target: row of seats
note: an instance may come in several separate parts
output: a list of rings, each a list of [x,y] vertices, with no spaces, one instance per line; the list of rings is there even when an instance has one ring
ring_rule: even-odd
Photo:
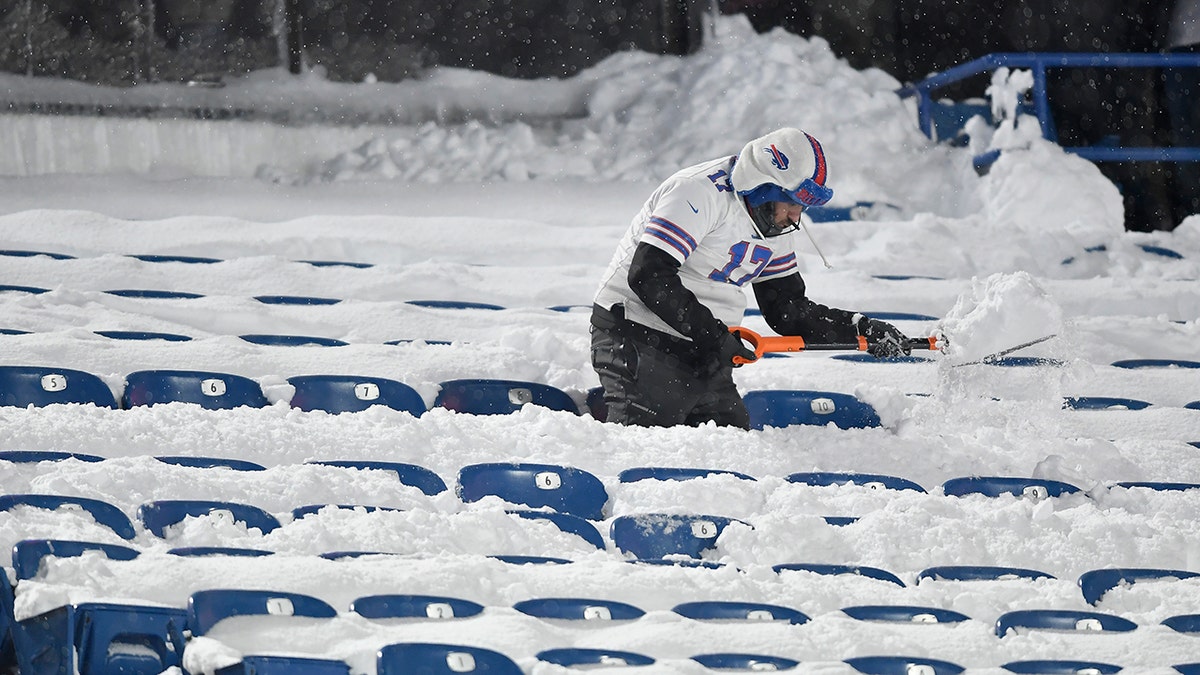
[[[193,592],[185,609],[116,603],[86,603],[67,605],[3,627],[23,673],[72,672],[89,675],[105,672],[153,673],[181,666],[188,639],[210,635],[221,621],[234,617],[256,617],[261,623],[289,621],[289,616],[331,620],[340,614],[333,606],[314,596],[283,591],[248,589],[212,589]],[[399,643],[378,650],[377,673],[523,673],[511,658],[496,651],[469,646],[431,643]],[[402,619],[456,620],[477,616],[486,609],[478,603],[453,597],[418,595],[375,595],[358,598],[350,604],[349,613],[371,620]],[[1114,615],[1088,611],[1022,610],[1004,613],[995,622],[995,634],[1000,637],[1028,630],[1127,632],[1138,628],[1135,623]],[[646,612],[628,603],[589,598],[532,598],[515,604],[512,609],[545,620],[604,622],[637,620]],[[802,612],[788,607],[750,602],[702,601],[679,604],[670,611],[692,620],[771,622],[801,625],[810,620]],[[239,664],[218,673],[300,673],[349,675],[347,665],[339,661],[249,654]],[[842,612],[857,620],[928,624],[968,622],[967,616],[935,608],[872,605],[843,608]],[[539,652],[537,659],[562,666],[617,665],[648,665],[656,662],[652,656],[617,650],[565,648]],[[850,658],[846,662],[863,673],[960,673],[964,668],[949,662],[926,658],[886,656]],[[800,662],[770,655],[718,652],[691,657],[709,668],[756,670],[791,669]],[[1061,662],[1052,670],[1047,662],[1014,662],[1004,667],[1012,672],[1116,672],[1120,667],[1087,662]],[[1163,623],[1181,633],[1200,633],[1200,615],[1173,617]],[[5,579],[0,582],[0,598],[11,608],[12,590]]]
[[[457,495],[465,502],[475,502],[492,495],[512,504],[536,509],[543,508],[593,521],[605,520],[609,512],[610,495],[599,476],[585,470],[565,465],[525,462],[493,462],[467,465],[459,470],[455,487]],[[1086,493],[1075,485],[1055,479],[1005,476],[964,476],[949,479],[941,484],[942,494],[955,497],[982,496],[996,498],[1009,496],[1037,500]],[[784,477],[790,483],[819,487],[852,485],[874,490],[909,490],[926,494],[926,489],[912,480],[892,475],[854,472],[795,472]],[[402,484],[417,488],[427,495],[435,495],[448,490],[446,482],[434,471],[416,464],[376,460],[315,460],[309,463],[355,469],[393,472]],[[645,480],[676,481],[725,476],[739,480],[756,481],[754,477],[741,472],[719,469],[644,466],[627,469],[618,473],[617,482],[627,484]],[[267,467],[246,460],[207,456],[163,456],[155,457],[162,462],[195,468],[221,468],[242,471],[262,471]],[[30,463],[71,459],[88,462],[100,462],[105,458],[95,455],[55,451],[0,451],[0,462]],[[1200,489],[1200,483],[1153,481],[1121,481],[1108,485],[1107,489],[1144,489],[1175,492]]]
[[[174,402],[194,403],[210,410],[270,405],[260,385],[250,378],[223,372],[184,370],[144,370],[126,374],[119,402],[108,385],[97,376],[80,370],[35,366],[0,366],[0,405],[24,407],[68,403],[92,404],[104,407],[123,408]],[[470,414],[510,414],[529,404],[579,415],[585,411],[602,422],[607,417],[602,388],[588,389],[582,407],[564,390],[538,382],[477,378],[442,381],[432,406]],[[833,424],[842,429],[877,427],[882,423],[875,408],[850,394],[807,390],[761,390],[747,392],[744,397],[753,428]],[[423,398],[412,387],[393,379],[351,375],[308,375],[291,377],[287,381],[295,390],[289,404],[304,411],[319,410],[331,413],[358,412],[379,404],[419,416],[428,410]],[[1064,408],[1080,410],[1140,410],[1152,404],[1134,399],[1104,397],[1077,397],[1065,399]],[[1187,408],[1200,409],[1200,400],[1185,404]]]

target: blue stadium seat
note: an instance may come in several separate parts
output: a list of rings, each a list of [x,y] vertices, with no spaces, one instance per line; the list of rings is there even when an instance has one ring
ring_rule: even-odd
[[[140,299],[196,299],[205,297],[201,294],[189,292],[148,289],[116,289],[104,291],[107,294],[114,295],[120,297]]]
[[[1200,614],[1190,614],[1188,615],[1179,615],[1170,617],[1161,623],[1178,632],[1187,633],[1200,633]]]
[[[23,463],[52,462],[73,459],[85,462],[99,462],[105,460],[101,456],[82,453],[55,451],[37,451],[13,450],[11,451],[0,451],[0,461],[7,461],[15,463]]]
[[[917,584],[926,579],[936,581],[994,581],[1020,579],[1032,580],[1043,579],[1056,579],[1053,575],[1038,570],[1014,567],[999,566],[953,565],[930,567],[920,572],[917,577]]]
[[[14,619],[14,612],[15,594],[11,583],[6,572],[0,569],[0,669],[9,670],[16,665],[12,639]]]
[[[1183,407],[1189,409],[1196,410],[1200,410],[1200,400],[1197,400],[1186,403]]]
[[[891,583],[903,587],[905,586],[904,582],[894,574],[883,569],[864,566],[836,564],[796,563],[775,564],[772,568],[776,573],[788,571],[801,571],[824,575],[842,575],[861,576]]]
[[[203,456],[155,456],[155,459],[167,464],[184,467],[205,469],[216,468],[222,468],[240,471],[265,471],[265,467],[256,463],[245,460]]]
[[[0,292],[28,293],[29,294],[38,295],[48,293],[50,289],[28,286],[4,284],[0,284]]]
[[[496,651],[478,647],[460,645],[425,643],[398,643],[385,646],[378,651],[376,665],[376,675],[456,675],[473,672],[489,675],[524,675],[522,670],[508,657]]]
[[[44,256],[59,260],[64,260],[75,259],[75,256],[53,252],[48,252],[32,250],[20,250],[6,249],[0,251],[0,255],[15,257],[29,257]]]
[[[794,625],[799,625],[809,622],[809,617],[801,612],[792,608],[769,604],[753,602],[719,601],[697,601],[678,604],[672,608],[673,613],[696,620],[774,621],[779,621]]]
[[[601,621],[634,620],[644,616],[645,612],[638,607],[622,602],[598,599],[566,597],[559,598],[538,598],[518,602],[513,605],[514,609],[524,614],[544,619]]]
[[[336,561],[341,560],[350,560],[368,556],[389,556],[398,554],[392,552],[361,550],[341,550],[339,551],[332,551],[323,553],[318,556],[324,559]]]
[[[1107,663],[1075,660],[1025,660],[1006,663],[1001,666],[1004,670],[1014,673],[1034,675],[1075,675],[1079,673],[1094,673],[1100,675],[1106,675],[1120,672],[1123,667]]]
[[[397,594],[365,596],[355,599],[350,606],[350,611],[370,619],[409,618],[423,618],[439,619],[462,618],[478,615],[484,610],[483,605],[471,601],[444,596]]]
[[[458,474],[457,495],[465,502],[475,502],[487,496],[496,496],[507,502],[533,508],[548,507],[556,511],[595,521],[604,520],[604,510],[609,497],[601,481],[591,473],[577,468],[559,465],[532,463],[484,463],[464,466]]]
[[[0,405],[22,407],[32,406],[39,407],[59,403],[93,404],[100,407],[117,408],[116,400],[111,389],[97,376],[82,371],[50,367],[0,366]]]
[[[914,675],[918,673],[925,675],[955,675],[964,672],[964,668],[951,662],[923,657],[897,656],[867,656],[846,659],[845,662],[858,672],[870,675]]]
[[[189,628],[195,636],[207,634],[220,620],[237,616],[290,616],[316,618],[334,618],[338,613],[326,602],[310,595],[270,590],[224,589],[209,589],[195,592],[189,597],[187,615]]]
[[[877,427],[882,423],[874,408],[851,395],[831,392],[799,390],[759,390],[747,392],[743,398],[748,409],[752,428],[761,429],[768,427],[785,427],[793,425],[813,425],[822,426],[832,423],[843,429]]]
[[[943,492],[948,496],[964,496],[978,494],[990,497],[999,497],[1003,495],[1011,495],[1019,497],[1028,497],[1035,500],[1050,497],[1058,497],[1068,494],[1081,493],[1080,488],[1058,480],[1018,477],[980,476],[970,476],[950,479],[943,484]]]
[[[1149,489],[1157,491],[1183,491],[1196,489],[1200,489],[1200,483],[1167,482],[1157,481],[1124,481],[1113,484],[1113,487],[1128,488],[1140,488]]]
[[[957,623],[970,620],[967,615],[951,610],[939,608],[915,606],[889,605],[861,605],[842,608],[842,612],[858,620],[900,623],[931,624],[938,624]]]
[[[338,339],[318,336],[259,334],[245,334],[237,336],[242,340],[255,344],[266,346],[297,347],[315,346],[330,347],[346,346],[350,343]]]
[[[221,262],[221,260],[216,258],[196,256],[175,255],[165,254],[135,254],[127,256],[145,262],[161,263],[176,262],[190,264],[211,264]]]
[[[476,309],[496,311],[506,309],[502,306],[489,303],[447,300],[408,300],[406,304],[427,308],[444,309]]]
[[[562,531],[580,537],[600,550],[606,550],[606,545],[599,531],[588,521],[577,516],[563,513],[526,510],[508,510],[507,513],[524,519],[549,521]]]
[[[198,404],[207,409],[228,409],[242,406],[257,407],[266,407],[268,402],[257,382],[248,378],[226,373],[180,370],[146,370],[129,373],[126,378],[122,407],[147,406],[164,403],[181,402]]]
[[[123,539],[133,540],[135,533],[132,523],[125,513],[112,504],[96,499],[59,495],[37,494],[8,494],[0,496],[0,511],[7,511],[19,506],[55,510],[65,507],[78,507],[88,512],[96,522],[110,529]]]
[[[76,605],[66,605],[21,621],[16,625],[13,636],[21,673],[56,673],[86,675],[155,675],[171,668],[181,669],[185,640],[186,613],[181,609],[113,603],[83,603]]]
[[[33,334],[29,331],[26,331],[17,329],[5,328],[0,328],[0,335],[26,335]]]
[[[512,380],[490,379],[462,379],[440,382],[440,390],[433,405],[458,412],[482,415],[513,413],[528,404],[579,414],[578,407],[573,399],[563,391],[547,384]]]
[[[1078,397],[1069,397],[1064,400],[1062,408],[1074,410],[1140,410],[1150,407],[1151,403],[1142,400],[1120,397],[1082,396]]]
[[[720,670],[772,671],[792,669],[799,665],[799,661],[789,658],[767,655],[744,653],[708,653],[691,656],[691,659],[709,669]]]
[[[379,405],[406,412],[418,417],[426,411],[425,402],[418,392],[410,386],[394,380],[381,378],[343,375],[309,375],[292,377],[287,380],[296,390],[289,405],[304,411],[321,410],[329,413],[358,412]]]
[[[365,513],[382,512],[400,512],[404,509],[389,507],[370,505],[348,504],[313,504],[294,508],[291,512],[292,520],[299,520],[307,516],[315,514],[326,508],[334,508],[340,510],[360,510]]]
[[[1094,612],[1071,610],[1044,609],[1040,610],[1019,610],[1002,614],[997,620],[995,626],[995,634],[1003,638],[1008,632],[1023,628],[1032,629],[1067,631],[1088,631],[1125,632],[1134,630],[1138,627],[1134,622],[1114,615]]]
[[[258,296],[254,296],[254,299],[265,304],[284,305],[302,305],[307,306],[332,305],[340,303],[341,299],[333,298],[287,295],[262,295]]]
[[[318,267],[348,267],[358,269],[368,269],[375,266],[371,263],[347,261],[327,260],[296,260],[295,262],[303,263]]]
[[[193,340],[188,336],[170,333],[142,331],[102,330],[104,331],[94,331],[95,334],[112,339],[138,341],[160,340],[170,342],[184,342]]]
[[[618,549],[639,559],[657,559],[680,555],[699,559],[704,551],[714,548],[719,536],[734,519],[720,516],[693,514],[642,514],[634,516],[621,516],[612,520],[610,531],[611,538]]]
[[[788,482],[817,486],[825,486],[840,485],[849,483],[875,489],[912,490],[923,493],[925,489],[915,482],[902,478],[888,475],[848,472],[803,472],[790,474],[787,478]]]
[[[593,666],[639,666],[652,665],[656,662],[652,657],[632,652],[607,649],[587,648],[557,648],[541,651],[536,654],[536,658],[540,661],[570,668],[587,668]]]
[[[273,551],[240,547],[210,546],[188,546],[168,549],[168,554],[184,557],[222,556],[231,557],[259,557],[273,555]]]
[[[426,495],[435,495],[448,490],[447,486],[443,479],[431,470],[417,465],[397,462],[368,460],[312,460],[306,463],[363,470],[372,470],[391,471],[395,473],[402,484],[417,488]]]
[[[901,355],[879,358],[864,352],[853,352],[842,354],[834,354],[830,358],[837,360],[854,362],[858,363],[907,364],[914,364],[931,363],[936,359],[918,355]]]
[[[258,528],[264,535],[281,526],[279,521],[271,514],[255,506],[226,501],[206,500],[157,500],[140,505],[138,509],[138,517],[146,529],[160,538],[166,538],[166,528],[181,522],[188,517],[199,517],[209,515],[224,517],[220,514],[228,513],[234,521],[243,523],[247,529]]]
[[[102,554],[109,559],[120,560],[132,560],[140,554],[137,550],[120,545],[74,540],[46,539],[28,539],[20,541],[13,545],[12,554],[12,564],[18,581],[34,578],[37,574],[42,560],[47,556],[60,557],[76,557],[92,551]]]
[[[573,562],[572,560],[561,558],[545,556],[519,555],[490,555],[489,558],[495,559],[505,563],[514,565],[547,564],[569,564]]]
[[[348,664],[339,660],[292,656],[262,655],[246,655],[239,663],[215,669],[215,675],[350,675]]]
[[[618,482],[623,483],[631,483],[648,479],[652,480],[671,481],[687,480],[717,475],[732,476],[739,479],[753,481],[757,479],[749,475],[735,471],[716,469],[668,467],[636,467],[621,471],[618,475]]]
[[[1195,663],[1177,664],[1171,667],[1182,675],[1200,675],[1200,662],[1193,662]]]
[[[1200,361],[1187,360],[1181,359],[1128,359],[1114,362],[1110,364],[1116,367],[1130,369],[1153,368],[1169,368],[1171,367],[1189,369],[1195,369],[1200,368]]]
[[[1200,577],[1199,573],[1182,570],[1149,568],[1105,568],[1084,572],[1077,581],[1085,601],[1090,605],[1096,605],[1106,592],[1119,585],[1126,585],[1145,580],[1180,580]]]

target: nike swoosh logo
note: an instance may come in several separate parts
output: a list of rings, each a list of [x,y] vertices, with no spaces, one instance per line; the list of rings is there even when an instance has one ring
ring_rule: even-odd
[[[698,209],[688,200],[687,202],[689,206],[693,211],[693,212],[698,214]]]

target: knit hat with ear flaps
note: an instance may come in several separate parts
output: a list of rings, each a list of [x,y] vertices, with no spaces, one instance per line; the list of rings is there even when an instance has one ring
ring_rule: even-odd
[[[803,131],[793,128],[782,128],[747,143],[739,154],[730,179],[738,194],[746,197],[752,207],[768,201],[789,201],[807,206],[820,206],[832,199],[833,191],[826,186],[827,170],[825,155],[818,141]]]

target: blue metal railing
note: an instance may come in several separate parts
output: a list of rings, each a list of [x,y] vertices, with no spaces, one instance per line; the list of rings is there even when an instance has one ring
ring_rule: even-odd
[[[933,137],[933,92],[958,81],[1002,67],[1030,69],[1033,77],[1032,104],[1044,138],[1057,144],[1058,140],[1051,116],[1047,92],[1047,68],[1093,67],[1132,68],[1200,67],[1200,54],[1082,53],[1030,53],[993,53],[930,76],[918,83],[901,88],[898,92],[902,98],[916,96],[920,129],[928,136]],[[1200,161],[1200,147],[1136,147],[1103,145],[1068,147],[1064,149],[1092,161],[1152,161],[1185,162]]]

